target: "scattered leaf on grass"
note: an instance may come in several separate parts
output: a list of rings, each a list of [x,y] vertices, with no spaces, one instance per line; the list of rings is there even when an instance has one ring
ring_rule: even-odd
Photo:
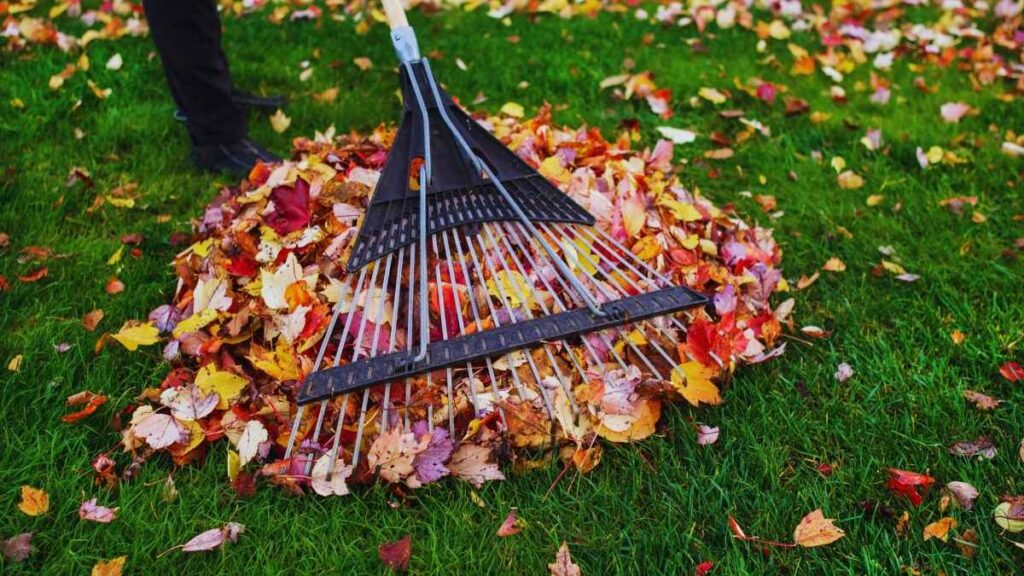
[[[34,549],[30,544],[34,534],[26,532],[7,539],[0,542],[0,551],[6,559],[12,562],[20,562],[26,559],[32,553]]]
[[[946,486],[962,507],[966,510],[970,510],[973,506],[974,501],[979,495],[978,491],[971,485],[965,482],[957,481],[951,481]]]
[[[836,541],[844,536],[844,532],[834,525],[834,520],[825,518],[821,509],[817,509],[804,517],[796,528],[794,535],[794,542],[803,547],[814,547],[826,545]]]
[[[1010,361],[1012,362],[1007,362],[1000,366],[999,370],[1001,375],[1007,380],[1012,382],[1016,382],[1024,380],[1024,368],[1019,363]]]
[[[935,483],[935,479],[929,476],[922,474],[904,470],[890,468],[888,471],[890,475],[887,485],[889,489],[907,497],[914,506],[918,506],[923,502],[923,497],[918,489],[925,491]]]
[[[516,509],[513,508],[508,514],[505,519],[499,527],[497,531],[497,536],[502,537],[506,537],[514,535],[518,533],[522,530],[521,524],[517,516]]]
[[[101,523],[109,523],[116,519],[119,508],[110,508],[96,504],[98,499],[94,498],[82,503],[79,509],[79,515],[81,519]]]
[[[121,556],[105,561],[101,561],[94,565],[91,572],[91,576],[121,576],[124,567],[127,560],[127,556]]]
[[[96,394],[89,391],[84,391],[71,395],[65,400],[68,407],[85,405],[85,407],[76,412],[68,414],[62,417],[62,421],[66,423],[75,423],[87,417],[93,413],[108,400],[107,396],[102,394]]]
[[[411,535],[407,535],[398,541],[383,543],[378,548],[378,556],[381,562],[387,567],[396,571],[407,571],[412,552],[411,543]]]
[[[975,405],[978,409],[986,411],[993,410],[999,406],[1003,401],[973,390],[965,390],[964,394],[964,398]]]
[[[104,311],[101,309],[95,309],[83,315],[82,323],[86,330],[90,332],[94,331],[104,316]]]
[[[18,505],[19,510],[29,516],[38,516],[47,513],[50,504],[48,495],[44,490],[35,488],[24,484],[21,488],[21,500]]]
[[[111,336],[130,351],[135,351],[141,346],[147,346],[155,344],[160,341],[159,331],[152,323],[138,324],[133,324],[130,322],[124,325],[117,334]]]
[[[948,542],[949,534],[950,530],[957,526],[957,521],[951,517],[945,517],[926,526],[923,531],[923,537],[926,542],[932,538],[938,538],[944,542]]]
[[[274,114],[269,117],[269,121],[273,130],[278,134],[285,132],[289,127],[291,123],[291,119],[279,108]]]
[[[551,576],[583,576],[580,567],[572,561],[567,543],[564,540],[556,555],[554,563],[548,564],[549,571]]]
[[[245,527],[241,524],[233,522],[229,522],[222,527],[211,529],[201,533],[194,537],[181,547],[182,552],[199,552],[212,550],[221,546],[226,542],[236,543],[240,534],[244,532]]]

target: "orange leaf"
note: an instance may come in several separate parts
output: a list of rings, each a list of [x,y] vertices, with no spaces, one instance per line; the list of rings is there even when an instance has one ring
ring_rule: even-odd
[[[66,401],[67,406],[75,406],[85,404],[85,407],[78,411],[62,417],[62,421],[66,423],[75,423],[87,417],[93,413],[109,399],[106,395],[99,394],[95,394],[89,391],[83,391],[69,397]]]
[[[101,309],[95,309],[85,314],[82,319],[83,325],[87,331],[94,331],[104,316],[104,311]]]
[[[38,516],[46,513],[49,509],[49,496],[44,490],[38,489],[24,484],[21,489],[21,500],[18,507],[24,514],[31,516]]]
[[[924,527],[923,536],[925,541],[933,538],[937,538],[947,543],[949,536],[949,531],[957,525],[957,521],[951,517],[945,517]]]
[[[101,561],[94,565],[91,572],[91,576],[121,576],[127,557],[128,556],[120,556],[107,561]]]

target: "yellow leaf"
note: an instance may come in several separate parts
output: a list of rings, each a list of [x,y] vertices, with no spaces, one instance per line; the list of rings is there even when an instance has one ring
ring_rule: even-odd
[[[634,238],[638,237],[646,221],[646,215],[644,203],[640,198],[633,196],[622,202],[622,215],[624,227],[629,235]]]
[[[836,541],[844,536],[844,532],[833,524],[834,520],[825,518],[820,508],[805,516],[795,530],[794,537],[794,543],[804,547],[813,547],[826,545]]]
[[[924,527],[923,536],[924,540],[926,541],[932,538],[937,538],[947,543],[949,536],[949,531],[957,526],[957,521],[951,517],[945,517]]]
[[[492,278],[487,280],[487,286],[489,294],[497,298],[503,298],[508,301],[510,306],[514,308],[519,307],[525,304],[532,308],[535,304],[532,298],[533,289],[529,283],[519,272],[500,270]]]
[[[609,427],[603,421],[595,429],[598,435],[612,442],[621,443],[639,441],[653,434],[656,428],[656,423],[660,417],[661,405],[659,400],[651,398],[646,398],[638,401],[628,427],[623,430]]]
[[[683,222],[690,222],[702,220],[703,216],[691,203],[671,200],[660,200],[659,205],[669,209],[677,220]]]
[[[284,113],[280,108],[274,114],[269,117],[269,121],[274,131],[280,134],[286,131],[289,127],[291,123],[291,119],[287,116]]]
[[[352,60],[361,71],[365,71],[369,70],[373,68],[373,64],[372,60],[366,57],[357,57]]]
[[[159,330],[152,323],[148,323],[132,326],[124,325],[120,331],[112,336],[117,341],[130,351],[135,351],[140,346],[146,346],[156,344],[159,340]]]
[[[123,256],[124,246],[125,245],[121,245],[116,252],[109,257],[107,261],[107,265],[114,265],[120,262]]]
[[[227,475],[230,481],[234,482],[237,476],[241,466],[240,457],[237,452],[229,448],[227,454]]]
[[[832,158],[830,162],[831,167],[835,170],[837,174],[843,171],[846,166],[846,162],[844,158],[840,156],[837,156]]]
[[[689,402],[696,407],[703,403],[715,405],[722,403],[718,388],[709,379],[715,375],[715,371],[696,361],[691,361],[675,367],[671,375],[671,381],[674,388]]]
[[[596,271],[595,263],[599,260],[597,255],[593,253],[591,244],[581,237],[577,237],[570,242],[567,238],[562,240],[562,248],[566,261],[572,270],[580,269],[589,275],[593,275]]]
[[[197,314],[194,314],[188,318],[176,325],[173,331],[173,335],[176,339],[182,335],[198,331],[212,322],[217,318],[217,310],[209,308]]]
[[[571,177],[570,173],[562,166],[561,161],[558,156],[550,156],[541,163],[538,169],[540,174],[551,180],[561,183],[568,183]]]
[[[120,556],[107,561],[101,561],[94,565],[91,572],[91,576],[121,576],[125,564],[128,556]]]
[[[18,505],[19,510],[29,516],[38,516],[46,513],[49,509],[49,496],[44,490],[35,488],[24,484],[21,488],[21,500]]]
[[[1024,531],[1024,521],[1010,517],[1010,511],[1012,506],[1010,502],[1002,502],[994,509],[994,520],[1000,527],[1012,533],[1018,533]]]
[[[930,165],[931,164],[936,164],[941,162],[946,152],[941,147],[937,146],[931,146],[925,155]]]
[[[135,200],[132,198],[120,198],[112,196],[107,196],[104,198],[114,206],[118,208],[133,208],[135,205]]]
[[[891,261],[883,260],[881,263],[883,268],[889,273],[898,275],[900,274],[904,274],[907,272],[905,268],[899,264]]]
[[[196,387],[206,394],[217,393],[219,398],[217,409],[224,410],[229,409],[229,402],[238,398],[242,390],[248,385],[248,380],[240,376],[230,372],[218,370],[214,364],[208,364],[200,370],[196,377],[195,382]]]
[[[250,354],[247,358],[253,366],[269,375],[276,380],[285,381],[301,379],[302,375],[298,360],[291,347],[283,338],[279,338],[274,352],[267,351],[254,345]]]
[[[698,92],[699,96],[715,104],[723,104],[726,100],[726,96],[716,88],[701,87]]]
[[[869,195],[866,201],[866,206],[873,207],[878,205],[884,201],[885,197],[884,195],[877,194],[873,195]]]
[[[525,113],[523,106],[517,103],[513,102],[507,102],[501,107],[500,112],[508,116],[515,118],[522,118]]]
[[[201,258],[205,258],[208,254],[214,240],[212,237],[208,239],[194,244],[189,248],[193,253]]]
[[[645,261],[649,261],[653,259],[661,253],[661,248],[658,242],[657,236],[651,235],[640,239],[630,248],[638,258]]]
[[[23,360],[23,355],[19,354],[12,358],[9,362],[7,366],[8,371],[13,372],[20,372],[21,367]]]

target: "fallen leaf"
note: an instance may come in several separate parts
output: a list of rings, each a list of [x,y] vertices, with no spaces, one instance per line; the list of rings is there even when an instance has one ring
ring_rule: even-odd
[[[842,189],[852,190],[861,188],[864,184],[864,179],[854,171],[850,170],[846,170],[837,175],[837,182]]]
[[[836,257],[832,257],[822,266],[822,270],[837,273],[846,271],[846,266],[844,262],[840,259]]]
[[[693,406],[698,406],[702,403],[716,405],[722,403],[718,388],[709,380],[716,372],[695,361],[690,361],[675,367],[671,374],[671,381],[674,388]]]
[[[128,556],[120,556],[110,560],[97,562],[93,567],[91,572],[91,576],[121,576],[125,564]]]
[[[794,535],[794,543],[804,547],[814,547],[826,545],[836,541],[844,536],[844,532],[833,524],[835,520],[825,518],[821,509],[817,509],[804,517],[796,528]]]
[[[24,484],[21,488],[21,499],[18,505],[20,511],[29,516],[38,516],[47,513],[49,509],[49,496],[44,490],[35,488]]]
[[[269,117],[269,121],[273,130],[277,133],[284,133],[289,127],[291,123],[291,119],[279,108],[274,114]]]
[[[978,409],[986,411],[993,410],[999,406],[1003,401],[973,390],[965,390],[964,394],[964,398],[975,405]]]
[[[124,346],[128,351],[135,351],[141,346],[147,346],[155,344],[160,341],[159,331],[152,323],[138,324],[133,324],[130,322],[124,325],[118,333],[112,335],[112,337]]]
[[[194,552],[209,551],[221,546],[226,542],[237,542],[239,535],[245,531],[244,525],[233,522],[229,522],[222,527],[211,529],[201,533],[194,537],[181,547],[182,552]]]
[[[697,134],[689,130],[682,129],[665,126],[660,126],[655,129],[665,138],[676,144],[686,144],[694,142]]]
[[[966,457],[977,457],[980,459],[991,459],[995,457],[996,453],[996,448],[994,442],[988,437],[982,436],[973,441],[958,441],[953,444],[949,450],[950,454]]]
[[[479,445],[469,444],[462,444],[453,455],[447,466],[453,475],[468,481],[478,489],[487,481],[498,480],[505,480],[504,476],[495,464],[490,461],[491,451],[487,448]]]
[[[974,501],[979,495],[978,491],[971,485],[965,482],[953,481],[946,485],[947,489],[952,493],[962,507],[966,510],[971,510],[973,506]]]
[[[35,549],[30,545],[34,534],[26,532],[7,539],[0,542],[0,551],[6,559],[12,562],[20,562],[26,559]]]
[[[548,564],[549,571],[551,576],[583,576],[580,567],[572,561],[567,543],[564,540],[556,555],[554,563]]]
[[[353,59],[354,64],[362,71],[367,71],[373,68],[373,64],[372,60],[366,57],[357,57]]]
[[[105,290],[108,294],[113,295],[123,292],[126,286],[119,280],[115,277],[111,277],[108,281],[105,286]]]
[[[999,367],[1000,374],[1007,380],[1012,382],[1016,382],[1024,380],[1024,368],[1018,362],[1007,362]]]
[[[887,485],[889,489],[905,496],[909,499],[914,506],[918,506],[922,503],[923,498],[918,489],[925,491],[935,483],[935,479],[929,476],[909,471],[897,469],[889,468],[888,471],[890,475]]]
[[[332,455],[330,452],[318,459],[311,472],[311,486],[316,493],[322,496],[328,496],[332,495],[343,496],[350,493],[346,481],[352,474],[353,466],[344,464],[344,462],[336,459],[332,471],[331,466]],[[327,476],[330,470],[330,477]]]
[[[701,424],[697,425],[697,444],[703,446],[711,445],[717,442],[719,437],[720,431],[719,427],[711,427]]]
[[[85,391],[74,394],[66,399],[66,406],[74,406],[85,405],[85,407],[76,412],[68,414],[62,417],[62,421],[66,423],[75,423],[87,417],[93,413],[108,400],[108,396],[101,394],[95,394],[89,391]]]
[[[507,102],[501,107],[500,112],[504,114],[513,118],[522,118],[525,113],[523,106],[515,102]]]
[[[847,363],[844,362],[839,364],[835,373],[834,372],[834,377],[839,383],[843,383],[849,379],[854,376],[854,372],[851,366]]]
[[[508,514],[500,526],[497,531],[497,536],[502,537],[507,537],[518,533],[523,530],[517,517],[516,509],[514,507]]]
[[[11,372],[20,372],[23,361],[23,355],[19,354],[13,357],[7,364],[7,370]]]
[[[381,562],[387,567],[396,571],[407,571],[412,552],[411,543],[411,535],[407,535],[400,540],[393,542],[387,542],[378,546],[378,556]]]
[[[949,531],[957,525],[957,521],[951,517],[945,517],[924,527],[923,536],[924,540],[927,541],[932,538],[938,538],[944,542],[948,542],[949,535]]]
[[[108,70],[117,71],[121,69],[123,65],[123,58],[120,53],[116,53],[108,59],[105,66]]]
[[[238,451],[240,458],[240,465],[244,466],[257,455],[260,444],[267,441],[269,437],[267,430],[259,420],[254,419],[247,422],[238,442]]]
[[[94,498],[82,503],[79,509],[79,516],[82,520],[86,520],[101,523],[109,523],[116,519],[118,508],[110,508],[96,504],[98,499]]]

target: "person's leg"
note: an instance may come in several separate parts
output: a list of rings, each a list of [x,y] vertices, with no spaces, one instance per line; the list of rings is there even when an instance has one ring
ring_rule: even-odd
[[[245,114],[232,100],[233,86],[227,61],[221,47],[221,24],[214,0],[144,0],[143,2],[153,39],[164,67],[173,98],[188,119],[188,128],[194,144],[198,146],[227,144],[245,137],[247,133]]]

